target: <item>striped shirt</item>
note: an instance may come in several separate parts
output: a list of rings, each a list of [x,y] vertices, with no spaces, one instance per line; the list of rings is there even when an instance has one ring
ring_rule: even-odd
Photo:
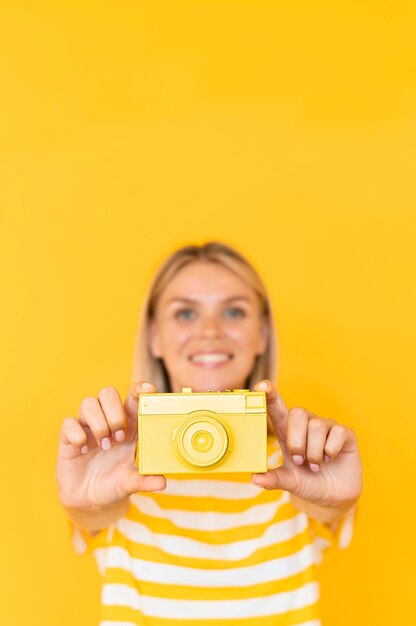
[[[322,524],[296,509],[291,503],[287,492],[276,490],[264,490],[253,485],[250,475],[240,474],[168,476],[166,489],[162,492],[136,494],[130,498],[130,506],[126,515],[109,528],[92,537],[74,528],[73,540],[76,551],[93,553],[103,578],[101,626],[198,626],[233,626],[319,626],[319,586],[317,572],[323,549],[330,545],[347,546],[351,539],[353,510],[333,528]],[[269,467],[280,465],[280,450],[276,439],[269,439]]]

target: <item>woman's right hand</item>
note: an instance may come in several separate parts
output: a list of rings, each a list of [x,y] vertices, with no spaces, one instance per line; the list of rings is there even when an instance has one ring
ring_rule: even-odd
[[[103,511],[118,505],[131,495],[139,491],[149,492],[164,489],[166,485],[165,476],[143,476],[139,474],[135,461],[137,441],[137,430],[138,400],[140,393],[148,393],[155,392],[155,387],[149,383],[142,382],[133,384],[123,406],[118,391],[113,387],[105,387],[99,392],[98,397],[89,397],[83,400],[79,408],[78,419],[70,416],[64,420],[61,430],[59,444],[57,470],[57,478],[61,502],[68,510],[89,513]]]

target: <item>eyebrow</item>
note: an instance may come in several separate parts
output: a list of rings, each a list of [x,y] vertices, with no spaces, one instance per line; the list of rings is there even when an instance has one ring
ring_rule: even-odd
[[[168,306],[169,304],[178,303],[195,304],[199,304],[199,300],[194,300],[187,298],[173,298],[167,302]],[[235,301],[242,301],[251,302],[251,301],[248,297],[244,296],[233,296],[220,301],[223,303],[227,303]]]

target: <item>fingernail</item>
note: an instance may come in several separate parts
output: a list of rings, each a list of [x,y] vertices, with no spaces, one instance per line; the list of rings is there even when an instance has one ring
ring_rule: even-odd
[[[139,390],[150,391],[153,389],[153,385],[149,383],[145,382],[144,382],[139,385],[138,385],[137,389]]]
[[[84,454],[86,454],[88,451],[88,445],[84,445],[81,449],[81,453]]]
[[[310,463],[309,465],[311,470],[314,472],[318,472],[320,470],[320,466],[318,464]]]
[[[297,465],[302,465],[304,461],[304,459],[302,455],[293,455],[292,458],[293,462]]]
[[[258,487],[262,487],[261,483],[261,479],[259,479],[259,477],[255,475],[252,476],[252,481],[254,485]]]
[[[329,462],[330,461],[330,457],[329,456],[325,454],[324,457],[325,462]]]
[[[110,437],[106,437],[101,440],[101,446],[103,450],[108,450],[111,446],[111,442],[109,438]]]
[[[259,389],[264,389],[264,390],[268,388],[268,383],[264,381],[262,382],[260,382],[257,387]]]
[[[121,442],[124,441],[125,437],[125,433],[124,430],[119,430],[114,433],[114,437],[117,442]]]

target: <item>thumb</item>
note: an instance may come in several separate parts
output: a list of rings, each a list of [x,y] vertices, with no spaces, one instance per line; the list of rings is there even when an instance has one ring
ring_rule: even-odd
[[[252,479],[253,483],[258,486],[267,489],[278,489],[290,492],[291,493],[295,493],[297,489],[297,481],[294,473],[292,469],[281,465],[280,467],[268,470],[268,472],[263,474],[253,474]]]
[[[137,419],[138,411],[138,403],[139,397],[141,393],[154,393],[156,390],[155,386],[148,382],[144,381],[140,381],[133,384],[128,394],[124,403],[124,407],[127,417],[131,419]]]
[[[123,491],[126,495],[126,497],[134,494],[140,491],[145,492],[164,490],[166,486],[166,480],[164,476],[160,475],[149,475],[144,476],[139,474],[137,468],[131,468],[124,477],[123,482]]]

